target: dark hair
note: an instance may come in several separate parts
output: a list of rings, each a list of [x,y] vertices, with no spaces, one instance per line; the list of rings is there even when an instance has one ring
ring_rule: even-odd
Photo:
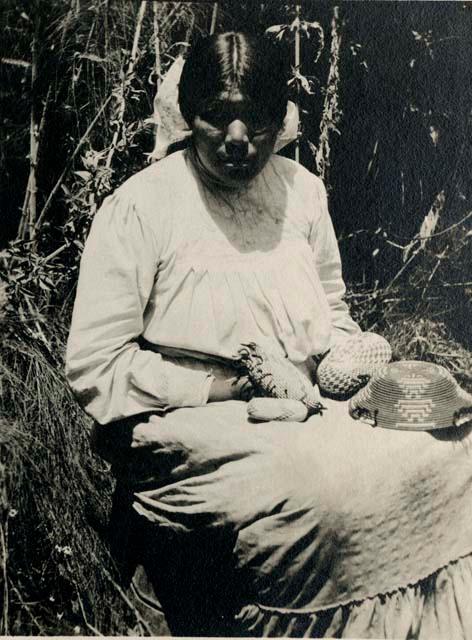
[[[179,86],[179,104],[181,112],[190,127],[196,115],[202,112],[221,92],[238,90],[246,98],[254,102],[256,109],[266,113],[278,126],[282,125],[286,112],[288,97],[288,58],[283,48],[272,43],[266,38],[238,32],[227,32],[200,39],[193,45],[184,65]]]

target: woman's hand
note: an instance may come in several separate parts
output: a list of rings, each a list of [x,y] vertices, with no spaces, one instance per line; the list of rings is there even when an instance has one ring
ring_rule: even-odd
[[[235,377],[237,376],[227,379],[214,379],[210,388],[208,402],[214,402],[228,400],[238,400],[242,399],[241,395],[241,391],[243,387],[248,385],[248,379],[245,377]]]

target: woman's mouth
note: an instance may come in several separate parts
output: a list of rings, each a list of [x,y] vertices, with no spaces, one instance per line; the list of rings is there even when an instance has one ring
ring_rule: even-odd
[[[227,170],[242,171],[250,169],[253,163],[248,159],[226,158],[228,159],[223,159],[222,164]]]
[[[223,163],[225,164],[224,165],[229,168],[241,169],[245,169],[249,167],[250,163],[246,161],[227,161]]]
[[[231,155],[221,154],[218,158],[219,161],[224,167],[238,169],[247,169],[254,163],[254,159],[249,156],[245,154],[237,155],[239,154]]]

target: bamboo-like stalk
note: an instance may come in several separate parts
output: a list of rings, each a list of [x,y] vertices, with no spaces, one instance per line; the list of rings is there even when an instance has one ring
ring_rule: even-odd
[[[19,225],[17,235],[17,239],[24,239],[25,237],[26,221],[29,203],[30,191],[30,176],[28,176],[28,180],[25,193]]]
[[[210,35],[213,35],[216,29],[217,18],[218,14],[218,2],[214,2],[212,12],[211,24],[210,29]]]
[[[73,152],[69,158],[59,178],[50,193],[36,222],[36,230],[38,230],[43,222],[52,202],[53,199],[60,188],[65,177],[71,168],[75,159],[86,140],[87,140],[90,133],[104,111],[113,97],[111,93],[102,104],[99,110],[85,132],[82,136]]]
[[[178,2],[176,3],[175,3],[172,9],[168,14],[163,22],[161,26],[161,32],[163,32],[166,30],[171,19],[175,14],[181,7],[182,2]]]
[[[195,23],[195,16],[193,12],[191,14],[190,23],[187,29],[186,30],[185,40],[182,44],[180,48],[180,55],[184,55],[186,48],[186,47],[185,43],[189,43],[191,38]]]
[[[69,10],[63,24],[63,28],[61,34],[60,45],[62,51],[65,44],[67,32],[68,32],[69,26],[73,19],[74,13],[74,0],[70,0],[70,5]]]
[[[158,90],[160,86],[162,77],[161,45],[160,40],[160,35],[158,15],[158,0],[153,0],[153,25],[154,39],[155,61],[156,89]]]
[[[30,138],[29,161],[30,167],[25,197],[19,228],[18,236],[22,239],[33,239],[35,234],[35,224],[37,213],[37,161],[39,141],[39,125],[36,119],[36,90],[38,57],[37,54],[39,23],[38,25],[39,18],[36,18],[31,47],[32,52],[31,65],[31,76],[30,80],[31,92],[30,117]]]
[[[105,0],[103,7],[103,23],[104,29],[105,47],[104,49],[106,53],[110,50],[109,45],[109,0]],[[108,73],[107,78],[108,80]]]
[[[29,189],[30,191],[29,204],[28,228],[30,239],[33,239],[35,234],[35,223],[37,215],[37,164],[39,141],[39,125],[36,120],[36,113],[37,91],[36,87],[38,71],[38,31],[39,33],[38,17],[35,23],[35,28],[32,45],[31,89],[32,94],[31,99],[30,122],[30,180]]]
[[[27,219],[29,219],[29,206],[31,190],[31,171],[29,176],[22,209],[22,213],[17,234],[17,239],[26,239]],[[41,135],[45,125],[46,115],[50,100],[52,91],[52,84],[50,84],[48,88],[38,129],[36,139],[37,148],[36,153],[36,167],[38,166],[40,155],[40,145]]]
[[[69,247],[69,244],[64,244],[47,256],[42,260],[42,264],[44,264],[52,260],[59,255],[65,250]]]
[[[142,0],[138,12],[132,48],[128,64],[127,70],[123,77],[120,90],[119,99],[120,100],[117,118],[117,126],[114,132],[111,145],[107,157],[105,164],[106,168],[110,168],[112,160],[118,141],[122,128],[126,105],[125,94],[126,82],[133,73],[137,55],[139,40],[147,4],[147,0]]]
[[[318,174],[327,182],[328,177],[328,171],[330,164],[330,152],[329,135],[331,130],[335,130],[340,118],[340,113],[338,103],[340,77],[339,72],[339,60],[342,37],[339,25],[339,8],[335,6],[333,12],[331,28],[330,66],[325,97],[324,101],[323,112],[320,124],[320,135],[318,147],[315,154],[315,161]]]
[[[300,71],[301,45],[300,23],[301,9],[301,5],[297,4],[295,8],[296,17],[297,21],[297,26],[295,30],[295,38],[294,42],[295,52],[294,58],[295,68],[298,73]],[[300,161],[300,148],[299,135],[295,142],[295,161],[298,162]],[[296,86],[297,94],[297,102],[299,102],[300,87],[298,82]]]
[[[9,582],[7,565],[8,559],[8,519],[6,516],[4,524],[0,523],[0,558],[3,587],[3,599],[2,614],[0,628],[1,634],[7,636],[9,633]],[[3,504],[0,505],[2,507],[2,511],[8,509],[8,505],[6,493],[6,489],[4,487],[2,499]],[[4,473],[3,464],[0,468],[3,477]]]

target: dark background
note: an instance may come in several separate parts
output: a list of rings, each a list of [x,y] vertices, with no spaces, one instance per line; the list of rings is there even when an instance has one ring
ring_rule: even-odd
[[[470,208],[471,192],[472,4],[461,2],[301,2],[301,19],[319,22],[325,31],[325,45],[317,63],[318,38],[301,38],[301,72],[312,80],[313,95],[298,94],[304,124],[299,153],[303,164],[315,171],[310,143],[317,144],[330,58],[330,30],[334,7],[338,6],[341,40],[338,95],[340,114],[337,130],[330,133],[330,171],[325,177],[330,195],[331,212],[340,240],[346,279],[350,282],[384,286],[402,266],[402,249],[417,233],[437,194],[444,189],[446,200],[440,223],[444,227],[463,218]],[[125,59],[131,45],[139,2],[81,0],[81,12],[72,12],[73,2],[4,0],[0,19],[3,24],[2,57],[30,60],[35,28],[38,35],[38,70],[36,83],[31,87],[29,71],[21,66],[0,63],[0,199],[2,247],[16,238],[29,170],[30,106],[34,102],[38,121],[49,87],[53,85],[40,142],[40,156],[37,170],[39,211],[103,97],[119,85],[119,70],[126,67]],[[148,81],[154,62],[152,43],[152,15],[149,7],[143,27],[134,75],[130,83],[135,95],[127,95],[126,121],[140,123],[131,144],[113,156],[111,180],[95,194],[98,205],[106,192],[147,162],[144,153],[153,150],[153,126],[142,122],[151,116],[155,85]],[[263,32],[268,26],[293,21],[296,5],[273,0],[261,3],[224,0],[218,4],[217,30],[244,29]],[[180,3],[188,13],[162,36],[164,72],[171,60],[164,49],[175,55],[179,49],[174,45],[209,30],[213,3]],[[66,233],[83,233],[90,220],[79,225],[80,209],[60,188],[47,217],[44,251],[51,252]],[[101,150],[111,143],[114,113],[112,108],[105,111],[83,147]],[[74,195],[78,187],[72,170],[82,170],[79,153],[63,183]],[[288,37],[288,52],[293,57],[294,43]],[[63,259],[73,263],[76,257],[64,252]],[[98,63],[86,57],[92,54],[106,61]],[[158,3],[171,11],[176,3]],[[282,153],[293,157],[293,145]]]

